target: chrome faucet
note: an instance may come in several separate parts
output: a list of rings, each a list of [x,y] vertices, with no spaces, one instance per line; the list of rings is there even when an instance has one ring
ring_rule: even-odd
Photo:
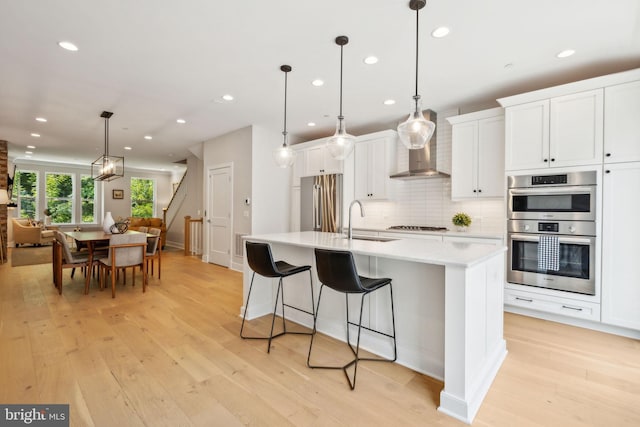
[[[352,224],[351,220],[352,216],[352,208],[356,203],[359,205],[360,209],[361,217],[365,216],[363,207],[360,201],[356,199],[357,200],[353,200],[349,206],[348,227],[348,236],[347,234],[348,239],[352,239]]]

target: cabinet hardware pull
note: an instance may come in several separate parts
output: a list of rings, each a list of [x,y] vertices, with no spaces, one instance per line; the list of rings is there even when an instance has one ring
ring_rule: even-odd
[[[533,302],[533,300],[532,299],[517,297],[516,295],[515,299],[518,300],[528,302]]]
[[[583,308],[572,307],[570,306],[562,305],[562,308],[569,309],[576,311],[583,311]]]
[[[551,158],[551,161],[554,162],[555,162],[555,158]]]
[[[611,157],[611,153],[606,153],[605,157],[606,156],[607,157]]]
[[[548,162],[548,158],[547,160],[546,158],[542,161],[547,162]]]
[[[474,189],[473,192],[476,193],[476,189]]]
[[[610,170],[606,170],[605,173],[607,173],[607,174],[611,172]]]
[[[480,193],[483,191],[480,189],[478,189],[478,192]]]

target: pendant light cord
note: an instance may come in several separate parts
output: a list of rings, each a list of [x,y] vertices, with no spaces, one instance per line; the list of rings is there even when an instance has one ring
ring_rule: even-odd
[[[108,142],[109,128],[109,119],[107,118],[105,118],[105,147],[104,149],[105,157],[109,158],[109,146]]]
[[[287,146],[286,134],[287,136],[287,89],[288,83],[287,78],[289,73],[285,71],[285,90],[284,95],[285,93],[284,102],[284,120],[283,141],[283,145]]]
[[[416,72],[415,91],[415,95],[417,98],[418,94],[418,79],[419,71],[418,73],[419,57],[419,8],[416,8],[416,62],[415,66]]]
[[[343,97],[342,92],[343,94],[343,81],[342,83],[343,77],[343,45],[340,45],[340,50],[341,48],[340,55],[340,105],[339,118],[342,119],[343,117],[342,103]]]

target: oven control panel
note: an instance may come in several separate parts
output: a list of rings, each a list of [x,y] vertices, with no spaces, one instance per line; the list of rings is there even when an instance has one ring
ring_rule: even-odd
[[[591,221],[548,221],[526,220],[508,220],[508,233],[542,234],[575,235],[588,236],[596,236],[596,223]]]

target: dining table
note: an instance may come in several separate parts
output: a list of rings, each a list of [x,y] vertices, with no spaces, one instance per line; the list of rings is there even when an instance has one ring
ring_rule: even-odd
[[[63,233],[66,237],[73,239],[78,247],[86,246],[88,250],[88,265],[91,266],[93,262],[95,250],[102,243],[104,247],[108,247],[109,241],[113,233],[107,233],[102,230],[90,230],[88,231],[67,231]],[[56,287],[61,286],[61,275],[62,255],[61,248],[54,244],[52,261],[54,284]],[[139,231],[128,230],[125,234],[140,233]],[[155,235],[144,233],[149,237],[156,237]]]

